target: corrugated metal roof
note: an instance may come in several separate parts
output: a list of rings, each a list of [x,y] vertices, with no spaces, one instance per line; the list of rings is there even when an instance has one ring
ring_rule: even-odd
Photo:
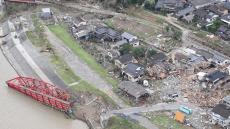
[[[119,89],[120,89],[126,92],[130,95],[136,98],[136,99],[146,94],[148,94],[148,92],[140,85],[139,85],[136,83],[128,81],[124,81],[122,82],[118,85]]]
[[[49,8],[42,8],[42,12],[45,13],[51,13],[51,9]]]
[[[190,13],[194,11],[196,9],[193,7],[188,7],[179,11],[178,12],[176,15],[176,16],[180,17]]]
[[[219,104],[215,106],[212,110],[213,113],[214,111],[214,113],[219,115],[224,118],[228,119],[230,115],[230,108],[223,104]]]
[[[121,36],[125,38],[126,39],[128,39],[137,38],[137,37],[127,32],[124,32]]]

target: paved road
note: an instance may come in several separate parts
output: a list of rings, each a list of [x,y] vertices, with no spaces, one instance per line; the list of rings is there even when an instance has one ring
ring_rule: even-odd
[[[43,105],[26,96],[19,93],[14,90],[7,87],[4,82],[15,77],[17,77],[17,74],[8,62],[0,50],[0,106],[1,104],[0,110],[0,128],[3,129],[88,129],[87,125],[84,123],[80,121],[76,120],[72,120],[66,119],[62,113],[58,111],[54,110],[49,107]]]
[[[108,119],[113,116],[119,114],[121,114],[127,116],[133,116],[134,118],[134,114],[141,113],[153,112],[160,111],[169,111],[178,110],[180,106],[180,104],[178,103],[166,104],[168,103],[160,103],[155,105],[144,107],[146,106],[140,107],[133,107],[125,108],[117,110],[115,110],[108,112],[107,113],[102,115],[102,116],[104,119]]]
[[[180,105],[175,103],[173,104],[160,103],[158,104],[146,107],[134,107],[126,108],[118,110],[114,110],[110,112],[112,113],[115,114],[120,114],[129,115],[137,113],[142,113],[151,112],[162,111],[171,110],[175,110],[179,109],[179,107]]]
[[[191,116],[192,118],[192,120],[190,120],[191,124],[198,129],[200,129],[204,127],[204,126],[200,124],[200,113],[205,113],[206,111],[199,107],[189,103],[183,102],[181,101],[180,103],[179,101],[175,103],[158,103],[158,104],[146,107],[133,107],[116,110],[111,111],[106,113],[100,116],[104,119],[108,119],[113,116],[116,115],[123,115],[128,116],[133,119],[138,121],[142,124],[144,124],[147,126],[152,123],[148,120],[149,119],[141,116],[140,118],[138,115],[135,114],[140,114],[150,112],[168,111],[174,111],[179,109],[180,105],[183,105],[193,110],[193,112]]]
[[[19,39],[15,39],[12,35],[16,35],[12,32],[13,33],[9,34],[9,38],[11,37],[12,40],[8,40],[6,45],[4,45],[2,46],[2,50],[4,50],[5,54],[10,62],[21,76],[33,77],[34,78],[40,79],[55,85],[59,87],[59,88],[66,89],[66,85],[65,84],[57,75],[54,71],[56,71],[51,67],[50,66],[47,57],[43,57],[38,51],[32,44],[28,39],[22,42],[21,43]]]
[[[22,45],[19,39],[18,38],[14,38],[14,36],[12,36],[17,34],[14,32],[12,32],[12,34],[11,38],[13,41],[14,45],[26,61],[35,72],[40,78],[41,79],[51,84],[52,84],[52,83],[48,77],[47,76],[35,62],[34,59],[31,58],[31,57]]]

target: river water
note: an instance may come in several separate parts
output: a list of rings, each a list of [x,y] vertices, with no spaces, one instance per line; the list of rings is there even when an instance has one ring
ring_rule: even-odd
[[[17,76],[16,72],[13,69],[7,61],[3,55],[1,51],[0,52],[0,129],[88,129],[87,125],[83,122],[78,120],[74,120],[66,119],[64,115],[64,113],[62,113],[44,105],[43,105],[36,101],[22,94],[21,94],[14,90],[7,87],[4,82]]]

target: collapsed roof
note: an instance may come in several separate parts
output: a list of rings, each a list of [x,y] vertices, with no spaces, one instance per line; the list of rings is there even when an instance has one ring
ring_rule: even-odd
[[[124,91],[130,95],[136,98],[137,99],[145,95],[149,95],[149,93],[140,85],[139,85],[136,83],[128,81],[124,81],[122,82],[118,85],[119,89],[122,89],[120,90]]]

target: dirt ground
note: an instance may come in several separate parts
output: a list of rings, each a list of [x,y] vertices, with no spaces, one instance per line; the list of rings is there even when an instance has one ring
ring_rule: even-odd
[[[111,27],[113,27],[119,30],[126,31],[127,31],[144,39],[152,36],[157,36],[155,35],[159,34],[160,28],[155,29],[157,28],[150,27],[146,25],[135,22],[125,18],[120,18],[114,17],[116,18],[109,19],[105,22],[109,25],[111,25]]]
[[[142,9],[130,8],[126,10],[129,15],[136,17],[140,19],[144,19],[146,21],[138,21],[138,19],[132,19],[116,17],[104,20],[106,24],[111,27],[122,31],[126,31],[137,36],[142,40],[148,44],[153,45],[161,50],[166,52],[170,52],[172,50],[181,46],[182,45],[181,41],[173,38],[173,36],[174,32],[181,33],[179,29],[175,27],[174,27],[162,19],[156,16],[151,15],[150,12],[144,10]],[[182,36],[180,34],[176,36],[178,37]]]
[[[78,119],[89,122],[95,127],[99,128],[101,127],[100,122],[100,117],[101,113],[103,113],[110,110],[114,109],[114,106],[105,102],[102,97],[98,96],[95,95],[88,92],[74,92],[74,97],[76,98],[74,106],[75,112],[74,110],[75,115],[77,118]]]

